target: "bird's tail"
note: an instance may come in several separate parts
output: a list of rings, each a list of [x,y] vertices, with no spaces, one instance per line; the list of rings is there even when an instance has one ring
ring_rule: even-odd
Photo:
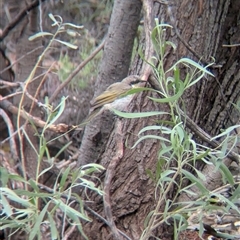
[[[81,123],[77,126],[81,127],[85,127],[93,118],[97,116],[100,111],[101,108],[97,108],[93,110],[82,122],[83,123]]]

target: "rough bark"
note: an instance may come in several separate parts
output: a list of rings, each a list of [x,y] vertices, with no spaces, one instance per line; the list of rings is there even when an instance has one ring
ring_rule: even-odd
[[[235,11],[235,7],[239,7],[239,2],[235,1],[199,1],[198,12],[196,6],[196,2],[192,1],[184,1],[178,6],[172,6],[172,13],[178,13],[173,17],[179,20],[176,26],[182,37],[190,47],[194,48],[195,53],[210,63],[210,58],[214,57],[216,64],[209,68],[214,74],[216,78],[208,77],[203,79],[195,86],[190,89],[185,93],[184,100],[186,105],[187,113],[196,123],[212,136],[219,134],[221,130],[237,123],[239,118],[238,112],[232,103],[236,103],[239,97],[240,88],[239,83],[240,72],[239,69],[239,58],[237,57],[239,50],[237,47],[229,48],[222,46],[236,43],[239,38],[239,33],[237,25],[237,20],[239,17],[239,13]],[[208,180],[206,184],[210,190],[217,187],[221,184],[221,176],[219,173],[213,174],[214,170],[212,166],[205,166],[202,171],[206,176]],[[196,55],[188,51],[175,34],[173,39],[178,45],[178,49],[179,57],[183,56],[187,56],[197,61],[199,60]],[[227,159],[225,163],[228,167],[233,162]],[[172,56],[167,59],[171,62]],[[183,11],[186,13],[182,16]]]
[[[161,20],[170,24],[174,27],[172,31],[168,33],[168,38],[177,45],[177,52],[169,51],[166,57],[165,67],[167,68],[182,57],[188,57],[196,61],[202,61],[203,65],[211,62],[211,57],[215,58],[216,64],[210,70],[215,74],[215,78],[207,77],[187,91],[184,96],[184,102],[187,113],[197,124],[210,134],[214,135],[219,133],[220,129],[225,128],[229,125],[229,111],[235,111],[230,102],[236,102],[239,96],[239,59],[237,55],[239,52],[238,48],[225,48],[221,44],[231,44],[239,42],[239,25],[237,25],[237,19],[239,19],[239,13],[235,11],[236,7],[239,3],[236,1],[200,1],[187,0],[183,1],[176,1],[171,5],[166,5],[156,2],[154,6],[155,14]],[[139,239],[141,233],[143,229],[143,222],[150,210],[154,208],[155,200],[153,196],[154,188],[145,171],[148,168],[152,169],[155,165],[157,158],[157,152],[160,146],[157,142],[150,140],[140,144],[137,148],[133,150],[124,147],[123,155],[115,171],[111,187],[111,195],[112,211],[116,226],[128,235],[131,239]],[[148,119],[142,120],[122,120],[123,124],[122,132],[124,137],[123,140],[128,139],[128,143],[132,143],[136,140],[135,135],[143,126],[149,125]],[[84,228],[91,239],[103,239],[110,238],[110,231],[108,227],[94,220],[91,224],[86,224]],[[104,153],[100,154],[98,158],[100,163],[107,167],[116,152],[116,137],[113,129],[105,148]],[[163,105],[153,106],[142,94],[137,99],[141,98],[140,103],[136,100],[131,104],[141,107],[137,110],[143,111],[157,109],[164,109]],[[162,227],[155,235],[162,239],[171,239],[170,235],[167,235]],[[216,179],[212,179],[207,183],[211,188],[216,186],[219,176],[215,175]],[[104,216],[100,201],[96,206],[91,206]],[[202,172],[208,176],[210,171],[213,173],[212,169],[204,169]],[[131,137],[125,138],[129,132]],[[227,160],[226,165],[232,162]],[[134,111],[134,107],[128,109]],[[236,123],[235,118],[231,122]],[[198,135],[194,137],[198,140]],[[139,59],[135,62],[141,62]]]
[[[184,96],[184,102],[187,113],[195,122],[211,135],[217,134],[222,129],[237,121],[239,117],[231,102],[236,103],[239,98],[240,71],[239,64],[239,47],[223,47],[222,44],[232,44],[239,43],[240,35],[239,26],[239,10],[240,4],[238,0],[214,0],[204,1],[184,0],[172,2],[172,5],[166,5],[157,0],[154,4],[154,14],[152,18],[156,16],[162,21],[173,25],[173,30],[167,33],[169,40],[177,44],[177,52],[169,51],[167,55],[165,64],[167,68],[182,57],[188,57],[196,61],[202,61],[203,65],[211,61],[211,57],[215,58],[216,64],[209,69],[215,74],[215,78],[208,77],[187,91]],[[110,210],[117,228],[128,235],[132,239],[139,239],[144,227],[144,221],[148,213],[154,209],[156,201],[154,194],[155,186],[146,173],[146,168],[154,171],[160,147],[159,143],[155,140],[150,139],[142,142],[134,149],[129,148],[136,142],[138,133],[143,127],[156,123],[156,118],[126,120],[118,117],[116,122],[111,113],[106,112],[87,127],[81,148],[81,155],[77,162],[79,166],[86,163],[95,162],[102,164],[113,177],[110,182]],[[96,86],[96,96],[112,83],[125,77],[128,72],[131,55],[133,39],[135,35],[140,16],[141,3],[139,0],[131,1],[116,1],[113,13],[101,68]],[[111,228],[91,214],[93,221],[83,225],[86,235],[91,239],[113,239]],[[128,112],[139,112],[157,110],[163,111],[167,106],[163,105],[158,105],[149,100],[146,92],[135,97],[128,108]],[[22,49],[18,49],[19,56],[28,50],[29,44],[24,44],[28,36],[33,33],[31,26],[27,31],[23,23],[15,34],[14,40],[24,36],[26,37],[19,43]],[[36,61],[36,56],[26,59],[18,69],[18,80],[26,80]],[[90,192],[87,196],[93,201],[89,206],[104,217],[110,212],[104,211],[104,204],[102,198]],[[170,239],[171,237],[161,228],[154,234],[161,239]],[[131,69],[140,70],[143,61],[138,58],[134,62],[135,66]],[[214,176],[207,184],[211,187],[211,183],[215,188],[220,176]],[[105,188],[107,180],[104,172],[99,177]],[[31,165],[36,158],[36,154],[27,158]],[[83,239],[77,231],[72,239]],[[204,174],[209,175],[209,171],[214,172],[208,169],[203,169]],[[187,199],[186,195],[181,197],[181,201]],[[28,102],[23,103],[28,111]],[[32,112],[36,117],[39,112]],[[116,128],[119,121],[121,127]],[[31,92],[36,86],[32,85]],[[11,1],[14,7],[15,2]]]
[[[131,58],[134,39],[140,19],[141,3],[139,0],[135,0],[133,1],[115,1],[109,31],[106,39],[106,43],[104,49],[104,53],[101,66],[100,67],[98,78],[96,84],[95,96],[100,94],[104,90],[111,84],[117,81],[121,81],[128,74]],[[111,114],[109,114],[102,119],[98,117],[87,126],[85,130],[84,135],[80,149],[80,156],[78,160],[78,166],[80,166],[92,162],[96,162],[99,154],[105,147],[104,141],[105,141],[112,129],[112,124],[113,119]]]

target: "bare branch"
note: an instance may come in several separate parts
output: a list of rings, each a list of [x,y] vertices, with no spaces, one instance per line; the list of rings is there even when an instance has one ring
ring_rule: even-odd
[[[43,128],[45,127],[47,123],[38,118],[31,115],[25,111],[21,110],[20,110],[16,107],[10,102],[6,100],[3,100],[2,102],[2,97],[0,94],[0,107],[16,115],[17,115],[19,111],[20,116],[26,120],[30,120],[37,126]],[[48,127],[48,130],[58,133],[63,133],[68,131],[72,128],[74,128],[73,126],[71,127],[65,124],[61,123],[60,124],[54,125],[53,124]]]
[[[10,143],[10,147],[13,159],[16,161],[17,161],[19,157],[18,156],[17,145],[15,141],[14,137],[12,137],[14,132],[14,128],[10,119],[6,113],[3,109],[0,109],[0,116],[2,117],[6,124],[8,128],[8,132],[10,137],[9,141]]]
[[[20,20],[24,20],[23,19],[28,13],[30,11],[39,5],[39,1],[39,0],[36,0],[34,1],[26,6],[27,7],[22,10],[21,11],[15,18],[15,19],[6,26],[2,32],[2,34],[0,36],[0,42],[3,41],[3,40],[14,27],[22,21]],[[40,0],[42,2],[46,1],[44,0]]]

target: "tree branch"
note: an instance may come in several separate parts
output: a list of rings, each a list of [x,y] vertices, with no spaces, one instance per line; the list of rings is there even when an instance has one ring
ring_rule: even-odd
[[[14,130],[14,128],[12,124],[11,120],[8,116],[4,111],[3,109],[0,109],[0,115],[3,119],[6,124],[6,125],[8,128],[8,130],[9,136],[13,136]],[[9,137],[10,147],[11,153],[13,158],[15,161],[16,163],[19,158],[18,156],[17,145],[15,141],[15,139],[16,138],[12,137],[10,139]]]
[[[10,102],[6,100],[3,100],[2,102],[2,97],[0,94],[0,107],[12,113],[13,114],[17,115],[19,111],[21,117],[25,119],[26,120],[30,120],[37,126],[43,128],[45,127],[47,123],[38,118],[31,115],[25,111],[21,110],[20,110],[16,107]],[[53,125],[53,124],[48,127],[48,130],[58,133],[64,133],[70,130],[71,128],[70,126],[62,123],[61,124]]]
[[[3,41],[3,40],[14,27],[22,21],[20,20],[24,20],[23,19],[28,13],[30,11],[36,7],[38,6],[40,1],[43,2],[46,0],[36,0],[34,1],[25,8],[17,15],[13,21],[12,21],[6,26],[2,32],[2,34],[0,36],[0,42]]]

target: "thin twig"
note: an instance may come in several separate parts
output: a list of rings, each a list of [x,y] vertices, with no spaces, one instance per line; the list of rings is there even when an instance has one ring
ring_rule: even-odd
[[[0,109],[0,115],[6,124],[8,128],[9,137],[10,136],[12,136],[14,132],[14,128],[10,119],[3,109]],[[17,145],[15,141],[15,138],[11,137],[9,140],[10,144],[8,145],[10,145],[10,149],[12,154],[12,156],[15,162],[16,163],[19,158],[18,155],[17,149]]]
[[[208,134],[201,128],[190,118],[181,110],[179,110],[181,115],[185,118],[186,118],[186,124],[189,129],[190,129],[199,137],[204,141],[208,143],[211,147],[216,148],[218,148],[220,145],[221,144],[217,141],[216,140],[212,140],[212,137]],[[226,150],[228,153],[227,157],[238,164],[240,163],[240,156],[236,153],[233,151],[228,150],[230,149],[226,149]]]
[[[36,90],[34,97],[33,97],[28,93],[27,88],[25,88],[25,92],[30,99],[32,99],[31,107],[30,108],[29,113],[31,114],[32,111],[34,106],[34,103],[37,103],[38,106],[42,106],[43,104],[37,100],[37,96],[38,96],[41,90],[41,89],[47,78],[48,73],[51,71],[54,66],[54,63],[51,64],[51,65],[45,73],[41,81]]]
[[[50,99],[49,98],[49,103],[51,104],[62,89],[71,82],[71,81],[85,65],[93,59],[101,50],[104,46],[105,42],[104,39],[101,44],[93,51],[89,57],[88,57],[80,64],[78,66],[69,76],[63,83],[58,86],[58,87],[52,95]]]
[[[14,87],[19,87],[20,85],[20,83],[18,82],[11,82],[1,79],[0,80],[0,85],[1,89],[4,87],[1,87],[5,85],[6,87],[5,88],[9,87],[16,88]]]
[[[20,116],[26,120],[30,120],[31,121],[37,126],[43,128],[45,127],[47,123],[38,118],[31,115],[25,111],[21,110],[16,107],[10,102],[6,100],[2,101],[2,98],[0,94],[0,107],[16,115],[17,115],[19,111],[20,115]],[[48,130],[58,133],[64,133],[68,131],[71,127],[68,125],[62,123],[60,124],[55,125],[53,124],[48,126]]]
[[[16,92],[8,95],[4,97],[0,97],[2,98],[0,100],[3,101],[13,97],[19,95],[23,93],[21,90],[20,92]]]
[[[229,45],[223,44],[222,47],[239,47],[240,46],[240,42],[239,44],[231,44]]]
[[[6,138],[0,142],[0,148],[2,146],[8,141],[12,138],[17,134],[19,133],[16,131],[15,131],[10,134],[12,135],[10,135]],[[22,127],[19,129],[22,130]]]
[[[76,225],[71,226],[65,233],[64,231],[64,238],[63,236],[62,240],[67,240],[74,231],[76,229]]]

